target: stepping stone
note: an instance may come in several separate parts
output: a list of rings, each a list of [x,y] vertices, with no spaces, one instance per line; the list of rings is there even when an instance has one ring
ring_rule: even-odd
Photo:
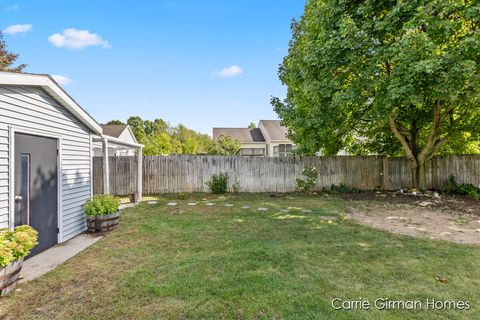
[[[243,209],[247,209],[251,207],[248,205],[243,206],[241,208]]]
[[[256,210],[261,211],[267,211],[268,209],[269,208],[260,207]]]
[[[148,201],[147,204],[156,204],[159,202],[157,201]]]
[[[188,203],[188,206],[195,206],[198,204],[196,203]]]
[[[309,209],[302,209],[304,210],[300,210],[304,213],[310,213],[313,211]]]
[[[288,213],[290,211],[287,209],[281,209],[280,211],[284,213]]]
[[[175,202],[171,202],[166,204],[168,205],[166,206],[175,206],[178,204]]]
[[[206,203],[206,206],[213,206],[216,204],[212,203]]]
[[[231,204],[226,204],[223,206],[228,207],[232,207],[235,205]]]
[[[320,216],[318,217],[322,220],[335,220],[338,218],[335,216]]]

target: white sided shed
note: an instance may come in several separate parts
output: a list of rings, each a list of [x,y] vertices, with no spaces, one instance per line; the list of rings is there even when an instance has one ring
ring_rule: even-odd
[[[81,206],[92,196],[92,136],[102,135],[102,130],[99,124],[74,101],[52,78],[46,75],[40,75],[0,72],[0,227],[13,227],[23,224],[29,224],[39,231],[39,244],[34,250],[33,254],[78,235],[86,229],[85,217]]]

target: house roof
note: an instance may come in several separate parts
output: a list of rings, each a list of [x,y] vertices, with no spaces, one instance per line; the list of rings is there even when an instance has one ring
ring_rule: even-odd
[[[102,129],[104,134],[112,137],[119,138],[119,137],[124,131],[127,127],[127,125],[125,124],[101,124]]]
[[[287,127],[283,126],[282,125],[280,120],[260,120],[259,125],[259,126],[262,125],[265,131],[265,132],[270,140],[283,141],[289,140],[287,136],[288,132],[288,131]]]
[[[71,97],[57,84],[53,78],[48,75],[42,74],[34,74],[22,73],[6,72],[0,71],[0,84],[5,85],[28,86],[36,86],[40,87],[56,100],[62,106],[71,113],[92,131],[97,134],[102,134],[102,127]]]
[[[216,139],[222,136],[228,136],[237,139],[242,143],[259,142],[266,142],[259,128],[254,128],[253,129],[247,128],[213,128],[213,138]]]

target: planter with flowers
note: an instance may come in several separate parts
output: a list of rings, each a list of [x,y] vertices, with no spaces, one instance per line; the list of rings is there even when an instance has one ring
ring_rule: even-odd
[[[24,258],[29,254],[31,249],[37,245],[38,234],[36,230],[31,227],[26,225],[22,225],[15,228],[13,231],[9,229],[0,229],[0,296],[6,295],[14,290],[19,279],[20,272],[22,268]]]
[[[86,215],[87,225],[87,231],[91,233],[105,232],[109,231],[113,229],[118,225],[120,216],[119,206],[120,204],[120,200],[114,196],[108,195],[98,195],[89,200],[84,204],[83,208]]]

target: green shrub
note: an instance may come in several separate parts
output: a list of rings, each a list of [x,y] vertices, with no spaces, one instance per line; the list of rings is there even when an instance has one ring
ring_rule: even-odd
[[[359,193],[360,191],[359,189],[352,187],[350,187],[344,184],[340,184],[339,186],[333,185],[331,186],[330,191],[333,193]]]
[[[4,229],[0,229],[0,268],[2,268],[14,261],[25,257],[29,254],[31,249],[37,245],[38,234],[36,230],[31,227],[27,225],[23,225],[15,228],[14,231],[6,228]]]
[[[182,192],[178,194],[178,200],[186,200],[187,197],[186,197],[185,193]]]
[[[83,207],[84,211],[87,216],[92,216],[108,214],[118,211],[120,203],[119,199],[111,195],[99,195],[92,198],[94,199],[89,200],[85,203]]]
[[[457,187],[457,193],[461,195],[465,195],[474,199],[480,199],[480,188],[478,188],[471,184],[464,184],[466,183],[462,184]]]
[[[213,194],[223,194],[227,192],[228,181],[228,177],[229,177],[228,173],[221,173],[217,175],[213,175],[210,180],[207,184]]]
[[[296,181],[297,185],[297,189],[298,189],[303,192],[309,192],[315,187],[317,180],[318,173],[315,167],[306,167],[302,170],[302,174],[305,178],[306,179],[297,178]]]

